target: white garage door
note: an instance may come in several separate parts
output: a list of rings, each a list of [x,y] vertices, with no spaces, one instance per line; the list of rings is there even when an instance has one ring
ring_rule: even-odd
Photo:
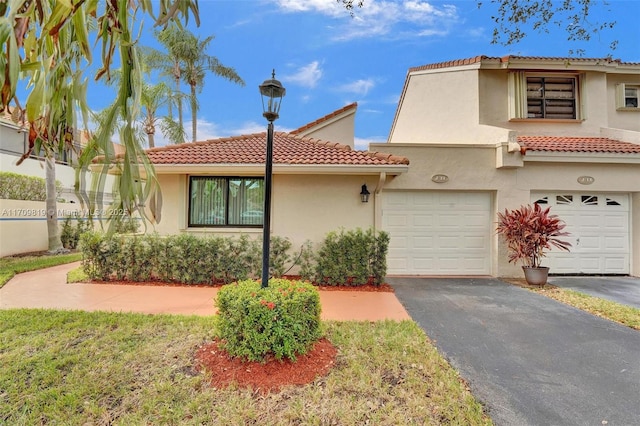
[[[492,232],[490,194],[482,193],[403,191],[383,193],[382,216],[383,229],[390,234],[390,241],[388,257],[388,273],[392,275],[490,275],[490,245]]]
[[[565,192],[561,193],[532,193],[532,202],[537,202],[542,207],[551,206],[551,213],[558,215],[567,225],[565,230],[572,234],[565,239],[573,245],[569,253],[556,250],[551,251],[543,261],[543,265],[551,268],[549,273],[579,274],[628,274],[630,269],[630,248],[629,197],[625,194],[609,194]]]

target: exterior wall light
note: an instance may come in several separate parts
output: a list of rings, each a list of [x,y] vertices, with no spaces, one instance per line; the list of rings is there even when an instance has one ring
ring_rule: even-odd
[[[263,115],[268,121],[265,164],[265,187],[263,221],[263,247],[262,270],[262,288],[268,287],[269,275],[270,224],[271,222],[271,208],[272,174],[273,140],[274,128],[273,121],[279,117],[279,112],[282,100],[286,92],[285,89],[279,81],[275,79],[275,70],[273,70],[271,79],[265,81],[259,87],[262,99],[263,111]]]
[[[362,204],[363,203],[367,203],[369,200],[370,193],[367,188],[366,184],[363,184],[361,188],[360,196]]]

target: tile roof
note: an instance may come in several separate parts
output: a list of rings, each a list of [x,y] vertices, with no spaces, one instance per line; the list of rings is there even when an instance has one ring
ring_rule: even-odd
[[[151,162],[156,165],[163,164],[264,164],[266,145],[266,133],[254,134],[168,146],[150,149],[146,151]],[[383,153],[364,151],[356,151],[345,145],[302,137],[283,132],[274,132],[274,139],[273,164],[304,165],[409,165],[408,158]]]
[[[290,131],[290,133],[296,135],[301,133],[316,126],[329,120],[332,118],[337,116],[352,109],[357,109],[357,101],[348,105],[322,117],[299,128],[294,130]]]
[[[629,143],[607,138],[597,137],[576,137],[554,136],[518,136],[517,141],[525,151],[543,151],[566,152],[591,152],[604,153],[627,154],[631,153],[636,154],[640,154],[640,144]]]
[[[482,55],[474,57],[447,61],[419,66],[410,68],[409,73],[420,71],[446,68],[460,66],[468,65],[485,62],[507,64],[514,61],[554,62],[571,63],[587,63],[604,64],[627,65],[635,66],[640,65],[638,62],[624,62],[619,59],[606,58],[556,57],[534,56],[526,56],[508,55],[501,57],[493,57]]]

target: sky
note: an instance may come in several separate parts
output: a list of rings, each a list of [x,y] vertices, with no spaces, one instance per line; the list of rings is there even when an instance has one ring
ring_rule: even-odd
[[[262,105],[258,86],[270,76],[273,68],[286,90],[279,117],[275,124],[276,131],[289,131],[302,126],[353,102],[358,102],[355,124],[356,149],[367,149],[369,142],[386,142],[408,69],[416,66],[483,55],[492,56],[518,55],[568,57],[570,50],[584,49],[584,57],[614,57],[626,62],[640,62],[640,0],[610,0],[591,9],[590,21],[616,20],[616,27],[587,43],[569,42],[563,30],[552,25],[548,34],[529,29],[524,40],[512,46],[490,44],[494,26],[491,18],[497,8],[488,0],[479,8],[476,0],[425,1],[421,0],[366,0],[363,8],[354,10],[353,17],[336,0],[200,0],[200,28],[191,19],[187,27],[199,37],[215,36],[207,53],[218,58],[223,65],[234,68],[247,85],[243,87],[213,75],[207,76],[203,90],[199,97],[198,140],[241,135],[265,131],[267,123],[262,116]],[[94,83],[88,93],[90,108],[104,108],[114,96],[113,90]],[[145,17],[139,44],[159,47],[153,36],[152,21]],[[168,143],[161,135],[156,134],[156,146]],[[618,40],[617,48],[611,51],[610,40]],[[191,124],[188,120],[185,124],[189,140]],[[188,109],[184,119],[190,120]]]

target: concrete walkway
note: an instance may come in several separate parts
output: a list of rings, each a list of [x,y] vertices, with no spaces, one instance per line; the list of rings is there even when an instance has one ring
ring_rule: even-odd
[[[640,332],[565,305],[543,296],[495,279],[483,278],[438,279],[394,278],[387,281],[395,287],[396,294],[412,317],[435,343],[439,350],[469,384],[474,395],[483,402],[496,425],[640,425]]]
[[[80,283],[66,284],[66,272],[78,267],[80,263],[73,263],[16,275],[0,289],[0,309],[21,308],[42,308],[72,310],[131,312],[157,314],[213,315],[215,311],[213,304],[213,300],[217,292],[217,288],[201,287],[155,286],[133,285],[92,284]],[[407,320],[411,318],[393,293],[345,291],[320,291],[320,296],[323,320],[341,320],[374,321],[387,319],[394,320]]]

